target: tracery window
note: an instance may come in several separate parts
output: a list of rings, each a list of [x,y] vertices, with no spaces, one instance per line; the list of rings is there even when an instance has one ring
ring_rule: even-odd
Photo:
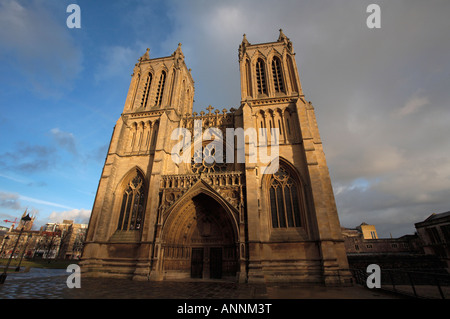
[[[300,197],[301,186],[297,180],[285,169],[283,167],[279,167],[278,171],[272,175],[269,185],[270,208],[273,228],[302,227],[301,217],[302,211],[302,197]]]
[[[222,160],[219,159],[220,155],[216,148],[218,145],[214,143],[210,143],[203,146],[202,149],[195,150],[192,159],[192,169],[193,173],[207,173],[222,172],[227,169],[226,156],[226,152],[224,147],[223,149]]]
[[[149,95],[151,83],[152,81],[152,75],[149,71],[145,84],[144,85],[142,101],[141,102],[141,107],[146,107]]]
[[[274,57],[272,61],[272,69],[273,77],[275,92],[283,92],[284,90],[282,74],[281,69],[281,63],[279,59],[280,58]]]
[[[155,104],[157,106],[161,106],[162,98],[164,90],[165,83],[166,77],[166,72],[164,71],[162,71],[159,82],[156,95]]]
[[[262,59],[258,59],[256,63],[256,76],[258,91],[259,94],[267,94],[266,84],[266,80],[265,71],[264,62]]]
[[[118,225],[116,230],[137,230],[141,229],[145,207],[145,192],[144,179],[138,172],[131,181],[127,185],[123,193]]]
[[[251,76],[250,62],[247,58],[246,63],[246,76],[247,92],[247,96],[251,97],[253,95],[252,93]]]

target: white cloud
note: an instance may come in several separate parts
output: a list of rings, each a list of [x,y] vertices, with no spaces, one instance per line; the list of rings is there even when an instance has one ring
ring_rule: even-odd
[[[402,117],[410,114],[418,112],[419,110],[430,103],[429,98],[424,96],[422,97],[418,96],[414,95],[416,96],[411,97],[405,104],[398,112],[398,116]]]
[[[18,198],[24,201],[30,202],[43,205],[56,207],[68,209],[73,209],[73,208],[57,203],[43,200],[30,197],[21,195],[19,195]]]
[[[70,220],[74,221],[74,223],[84,224],[88,224],[91,213],[91,210],[81,209],[73,209],[71,210],[59,212],[53,212],[48,216],[49,222],[61,223],[64,220]]]

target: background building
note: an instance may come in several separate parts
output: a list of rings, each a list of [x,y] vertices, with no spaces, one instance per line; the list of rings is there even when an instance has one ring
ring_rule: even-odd
[[[438,214],[433,213],[422,222],[415,223],[416,230],[421,240],[421,244],[426,255],[436,255],[446,263],[449,270],[450,268],[450,211]]]
[[[420,253],[421,251],[417,244],[413,243],[418,239],[416,235],[403,236],[399,238],[378,238],[375,226],[364,223],[354,228],[341,228],[344,239],[347,254],[378,253]]]
[[[344,239],[349,265],[353,269],[362,269],[365,271],[366,267],[371,264],[377,264],[383,269],[393,269],[414,270],[434,272],[448,272],[448,265],[443,260],[442,248],[438,249],[439,253],[431,247],[438,246],[443,243],[437,241],[433,243],[427,244],[428,237],[424,239],[424,233],[428,233],[435,234],[435,231],[419,231],[415,234],[411,235],[405,235],[398,238],[378,238],[376,234],[375,226],[364,223],[354,228],[342,228],[342,232]],[[377,238],[372,240],[372,236]]]
[[[39,231],[30,230],[31,227],[25,227],[20,238],[17,246],[14,252],[12,251],[20,233],[21,228],[10,228],[4,231],[0,235],[0,245],[1,249],[0,254],[0,258],[9,258],[12,253],[14,258],[20,258],[23,253],[24,258],[62,259],[79,259],[81,255],[87,228],[87,224],[73,224],[73,221],[68,220],[64,220],[63,223],[48,223],[42,227]]]

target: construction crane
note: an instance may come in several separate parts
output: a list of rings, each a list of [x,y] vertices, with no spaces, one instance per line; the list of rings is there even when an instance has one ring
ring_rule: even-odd
[[[16,217],[14,221],[6,220],[8,219],[2,220],[7,223],[11,223],[14,225],[12,225],[14,229],[14,227],[17,221],[17,219]]]

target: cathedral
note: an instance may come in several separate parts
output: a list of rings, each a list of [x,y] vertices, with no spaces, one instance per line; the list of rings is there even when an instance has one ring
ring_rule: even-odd
[[[123,111],[114,128],[94,202],[81,263],[82,275],[126,278],[137,280],[197,280],[218,279],[252,283],[271,282],[297,282],[336,285],[347,285],[351,278],[329,173],[312,104],[304,98],[292,43],[281,29],[278,39],[272,42],[251,44],[244,35],[238,51],[241,89],[241,102],[237,108],[219,110],[210,106],[199,113],[193,112],[194,82],[191,71],[186,65],[181,45],[168,57],[150,57],[149,48],[135,65]],[[275,143],[267,161],[267,140]],[[238,133],[247,132],[257,131],[256,140],[249,134],[241,138]],[[224,134],[206,134],[211,129]]]

